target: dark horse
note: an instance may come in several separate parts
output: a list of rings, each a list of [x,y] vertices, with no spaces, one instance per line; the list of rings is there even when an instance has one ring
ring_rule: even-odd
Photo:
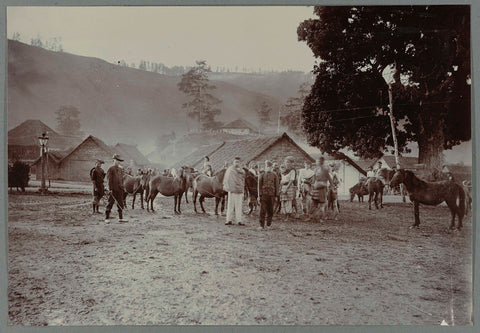
[[[249,200],[248,204],[249,208],[249,212],[246,214],[249,215],[257,208],[258,204],[257,200],[258,196],[258,177],[248,170],[244,168],[245,174],[245,196],[247,196],[248,194]]]
[[[380,204],[380,208],[383,208],[383,191],[384,185],[380,179],[375,178],[371,178],[368,182],[368,186],[365,182],[363,185],[364,190],[366,188],[368,192],[369,196],[369,201],[368,199],[369,206],[370,211],[371,209],[371,203],[373,198],[375,205],[375,206],[378,210]]]
[[[404,184],[408,192],[410,199],[414,204],[414,211],[415,223],[409,228],[418,227],[420,223],[419,214],[419,203],[435,206],[445,201],[447,204],[451,212],[451,219],[450,228],[451,230],[455,229],[455,215],[458,215],[458,230],[462,229],[462,220],[465,213],[465,193],[461,185],[449,180],[433,182],[427,182],[422,180],[415,176],[413,172],[400,169],[395,174],[391,181],[391,186],[396,186],[401,183]]]
[[[196,200],[199,193],[200,195],[199,201],[201,208],[204,214],[206,214],[203,204],[204,198],[215,198],[215,215],[218,215],[218,206],[221,200],[221,212],[223,213],[225,205],[225,197],[226,193],[223,189],[223,181],[226,169],[222,169],[216,173],[212,178],[204,174],[198,175],[193,181],[193,196],[194,210],[197,214],[196,204]]]
[[[368,194],[368,190],[364,185],[364,181],[361,181],[349,189],[350,195],[350,202],[353,202],[355,195],[359,197],[358,198],[359,202],[363,202],[363,196]]]
[[[152,213],[154,211],[153,206],[153,202],[158,193],[159,193],[165,196],[174,196],[174,214],[181,214],[180,203],[181,205],[181,199],[183,194],[186,190],[186,178],[185,173],[183,168],[179,168],[178,173],[176,177],[166,176],[158,176],[150,180],[149,185],[149,194],[147,200],[147,211],[149,211],[149,202]]]
[[[25,192],[25,189],[28,185],[30,168],[28,164],[18,161],[15,161],[13,166],[8,166],[8,187],[12,190],[15,186],[18,192],[20,188],[22,192]]]
[[[145,179],[150,176],[147,174],[142,174],[144,175],[136,176],[124,175],[123,181],[124,189],[124,201],[126,205],[126,198],[128,194],[133,195],[132,205],[132,209],[134,209],[134,205],[137,193],[141,195],[140,196],[141,208],[144,209],[143,199],[143,195],[145,187]]]

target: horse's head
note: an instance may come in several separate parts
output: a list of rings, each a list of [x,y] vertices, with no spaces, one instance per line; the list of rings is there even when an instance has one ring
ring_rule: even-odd
[[[214,177],[221,183],[223,183],[224,175],[225,177],[226,168],[224,168],[220,170],[216,173],[215,173]]]
[[[390,187],[394,188],[395,187],[402,183],[405,183],[406,179],[406,172],[404,169],[400,169],[396,171],[390,181]]]
[[[247,169],[245,168],[243,168],[245,172],[245,186],[250,189],[258,187],[257,186],[257,176],[255,175]]]

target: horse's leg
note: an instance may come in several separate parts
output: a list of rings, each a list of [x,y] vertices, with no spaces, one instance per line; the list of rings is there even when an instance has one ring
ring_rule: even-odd
[[[380,207],[383,208],[383,187],[380,188],[380,194],[379,192],[380,198]]]
[[[178,206],[177,210],[179,214],[181,214],[181,210],[180,205],[181,207],[181,201],[183,194],[183,193],[182,191],[179,195],[178,202]]]
[[[457,204],[456,202],[456,198],[452,200],[449,200],[446,202],[451,212],[451,222],[449,228],[450,230],[454,230],[455,228],[455,215],[457,215],[459,219],[459,225],[458,229],[460,230],[462,226],[461,217],[461,212],[460,208]]]
[[[220,202],[221,198],[217,196],[215,196],[215,215],[219,216],[218,215],[218,206]]]
[[[177,201],[178,197],[177,194],[175,194],[173,195],[174,199],[174,214],[178,214],[177,209]]]
[[[195,189],[193,193],[193,197],[192,201],[193,199],[194,209],[195,213],[198,213],[196,207],[196,202],[198,194],[198,191],[196,190]]]
[[[136,196],[136,192],[134,192],[133,194],[132,207],[132,211],[134,209],[134,205]]]
[[[140,193],[141,205],[141,209],[144,209],[143,196],[143,192],[144,192],[142,188],[142,191]]]
[[[415,200],[414,201],[414,215],[415,221],[413,225],[410,228],[418,227],[420,223],[419,214],[419,202]]]
[[[146,192],[145,200],[147,204],[147,213],[149,210],[149,205],[150,193],[147,194]]]
[[[205,198],[203,195],[200,195],[199,201],[200,203],[201,208],[203,213],[206,214],[206,212],[203,205],[203,202]]]
[[[369,201],[368,199],[369,206],[369,210],[371,210],[371,208],[372,194],[374,193],[370,192],[369,195]]]
[[[156,190],[152,190],[150,193],[150,199],[151,211],[154,212],[153,206],[153,202],[155,198],[158,193]],[[148,203],[147,204],[148,206]]]
[[[225,212],[225,208],[226,196],[228,195],[223,195],[221,199],[221,212],[222,214],[226,214]]]

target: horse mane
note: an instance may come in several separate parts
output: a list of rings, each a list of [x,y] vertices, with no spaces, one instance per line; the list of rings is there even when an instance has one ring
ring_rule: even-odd
[[[423,185],[426,185],[426,182],[417,177],[413,172],[408,170],[404,170],[405,177],[404,178],[404,182],[407,188],[416,188]]]
[[[220,181],[222,179],[223,181],[224,174],[225,176],[226,168],[222,168],[222,169],[215,173],[213,177]]]

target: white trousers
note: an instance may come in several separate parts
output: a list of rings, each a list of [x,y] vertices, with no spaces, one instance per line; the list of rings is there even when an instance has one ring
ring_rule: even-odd
[[[243,193],[236,193],[228,192],[227,211],[226,220],[227,222],[234,221],[233,218],[234,213],[236,218],[235,220],[236,224],[242,222],[243,214],[242,208],[243,200]]]

